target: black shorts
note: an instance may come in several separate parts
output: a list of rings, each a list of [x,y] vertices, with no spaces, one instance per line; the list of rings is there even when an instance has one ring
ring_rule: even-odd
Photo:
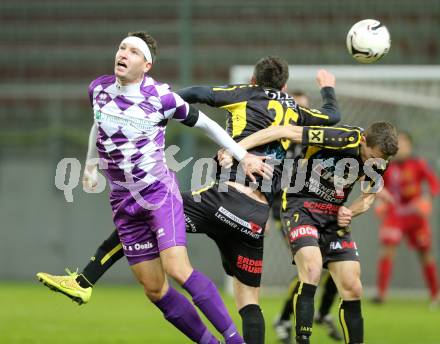
[[[275,194],[274,199],[272,206],[272,215],[275,221],[280,221],[280,216],[282,197],[282,193],[280,192]]]
[[[205,190],[194,193],[189,192],[183,193],[183,199],[187,233],[204,233],[214,240],[220,251],[224,270],[229,275],[234,276],[241,282],[249,286],[260,287],[263,264],[263,247],[264,231],[269,214],[269,206],[250,198],[229,185],[227,192],[220,192],[218,183]],[[201,202],[196,201],[198,196]],[[226,184],[220,184],[223,188]]]
[[[297,197],[295,200],[289,199],[289,208],[281,213],[282,228],[285,235],[288,239],[293,257],[300,248],[308,246],[315,246],[320,248],[323,260],[325,268],[329,262],[340,261],[359,261],[359,257],[356,244],[352,239],[349,229],[340,228],[337,224],[337,213],[340,206],[329,203],[318,199]]]

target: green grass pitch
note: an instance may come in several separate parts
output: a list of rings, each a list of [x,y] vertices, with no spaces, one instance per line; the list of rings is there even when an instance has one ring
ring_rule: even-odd
[[[139,286],[116,286],[98,285],[95,289],[90,303],[79,307],[61,294],[52,292],[37,282],[30,284],[0,283],[0,343],[10,344],[33,343],[64,343],[97,343],[146,343],[150,344],[181,343],[191,343],[165,321],[159,311],[146,300]],[[401,300],[392,300],[387,304],[379,306],[364,302],[363,307],[365,326],[365,342],[371,344],[440,344],[440,309],[429,310],[427,301],[417,300]],[[272,322],[281,306],[282,295],[266,296],[262,298],[262,306],[266,321],[266,344],[276,343]],[[336,343],[327,337],[324,329],[315,325],[312,343]],[[237,325],[241,327],[240,318],[234,308],[233,299],[227,295],[225,300]],[[336,315],[336,306],[332,312]]]

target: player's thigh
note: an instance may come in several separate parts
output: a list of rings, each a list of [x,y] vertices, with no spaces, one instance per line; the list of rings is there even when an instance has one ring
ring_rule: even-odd
[[[422,252],[430,251],[432,242],[432,234],[430,226],[427,220],[422,219],[422,220],[415,222],[412,226],[407,232],[407,239],[410,246],[419,251]]]
[[[253,288],[259,288],[261,284],[261,280],[263,269],[263,265],[264,243],[263,238],[255,239],[244,238],[238,234],[213,238],[219,248],[222,259],[222,264],[225,271],[228,275],[232,276],[244,285]]]
[[[328,263],[328,268],[335,283],[337,287],[338,291],[340,295],[343,300],[358,300],[361,296],[362,290],[362,286],[360,278],[361,272],[360,263],[357,261],[335,261]]]
[[[379,231],[379,240],[382,246],[398,246],[403,236],[403,232],[401,227],[397,226],[398,225],[386,224],[385,223],[380,226]]]
[[[174,246],[166,249],[160,252],[160,256],[165,273],[177,281],[180,285],[184,284],[191,274],[193,270],[188,256],[186,246]]]
[[[382,245],[393,246],[391,245],[398,246],[402,239],[404,231],[403,226],[405,222],[403,221],[401,216],[391,215],[387,215],[383,220],[379,228],[379,240]]]
[[[218,201],[213,198],[211,188],[204,189],[197,192],[190,192],[190,191],[182,193],[183,205],[186,228],[186,233],[199,233],[210,234],[211,230],[211,226],[209,226],[209,222],[211,221],[214,214],[215,205]]]
[[[386,244],[381,247],[381,257],[389,259],[394,260],[395,256],[397,252],[397,245],[387,244]]]
[[[306,283],[317,285],[319,282],[322,270],[323,261],[321,251],[319,247],[315,246],[304,246],[299,249],[294,256],[294,260],[297,267],[298,272],[299,280]]]
[[[158,245],[158,250],[162,251],[175,246],[186,246],[186,237],[184,216],[182,199],[178,189],[173,184],[169,187],[164,187],[155,192],[159,194],[153,204],[158,204],[158,206],[148,210],[146,216],[151,230],[155,234]]]
[[[130,266],[134,265],[143,261],[157,259],[159,256],[159,249],[157,239],[148,215],[149,211],[140,206],[134,198],[127,194],[124,198],[120,198],[112,197],[113,220],[115,224],[124,254]]]
[[[165,293],[167,288],[167,284],[165,272],[162,265],[160,257],[152,260],[143,261],[139,263],[132,265],[131,268],[135,276],[139,283],[143,285],[146,294],[152,301],[156,301],[160,299]]]
[[[187,221],[187,232],[193,232],[197,233],[202,232],[210,235],[214,235],[218,234],[218,228],[221,228],[222,233],[241,234],[245,238],[257,239],[263,237],[265,228],[269,215],[270,209],[268,205],[257,201],[240,192],[231,186],[223,184],[215,184],[214,186],[198,194],[184,193],[184,204],[185,214],[188,218]]]
[[[246,306],[250,304],[259,304],[259,299],[260,287],[252,287],[241,282],[235,277],[233,277],[233,288],[235,301],[237,309],[239,310]]]
[[[294,262],[297,266],[300,280],[307,283],[316,284],[319,282],[320,276],[322,269],[322,255],[320,250],[319,237],[319,233],[314,221],[303,207],[302,206],[285,209],[282,213],[282,229],[289,244]]]

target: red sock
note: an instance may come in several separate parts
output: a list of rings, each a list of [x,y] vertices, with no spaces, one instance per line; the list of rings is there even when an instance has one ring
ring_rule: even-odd
[[[433,299],[436,297],[439,290],[439,282],[437,274],[437,269],[436,264],[434,261],[424,264],[423,269],[425,279],[426,283],[430,290],[431,298]]]
[[[389,283],[392,271],[392,269],[393,263],[391,259],[386,257],[382,257],[384,258],[381,258],[378,264],[377,289],[378,287],[379,295],[377,295],[381,298],[385,298],[384,297],[388,288]]]

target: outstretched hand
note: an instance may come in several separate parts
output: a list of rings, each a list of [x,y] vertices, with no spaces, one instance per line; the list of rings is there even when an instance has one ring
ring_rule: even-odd
[[[246,174],[251,181],[254,182],[256,181],[255,175],[259,175],[268,180],[272,178],[273,172],[273,166],[269,165],[264,161],[270,159],[270,157],[264,156],[258,156],[253,154],[247,153],[240,163]],[[226,168],[230,168],[233,163],[233,159],[232,155],[227,149],[221,149],[217,152],[217,156],[220,166]]]
[[[254,175],[259,175],[268,180],[272,179],[273,171],[273,166],[266,163],[264,161],[271,158],[264,156],[257,156],[253,154],[247,153],[240,163],[249,179],[253,182],[257,181]]]
[[[221,167],[228,168],[229,168],[232,166],[233,162],[233,157],[231,153],[227,150],[223,148],[217,152],[217,158]]]

